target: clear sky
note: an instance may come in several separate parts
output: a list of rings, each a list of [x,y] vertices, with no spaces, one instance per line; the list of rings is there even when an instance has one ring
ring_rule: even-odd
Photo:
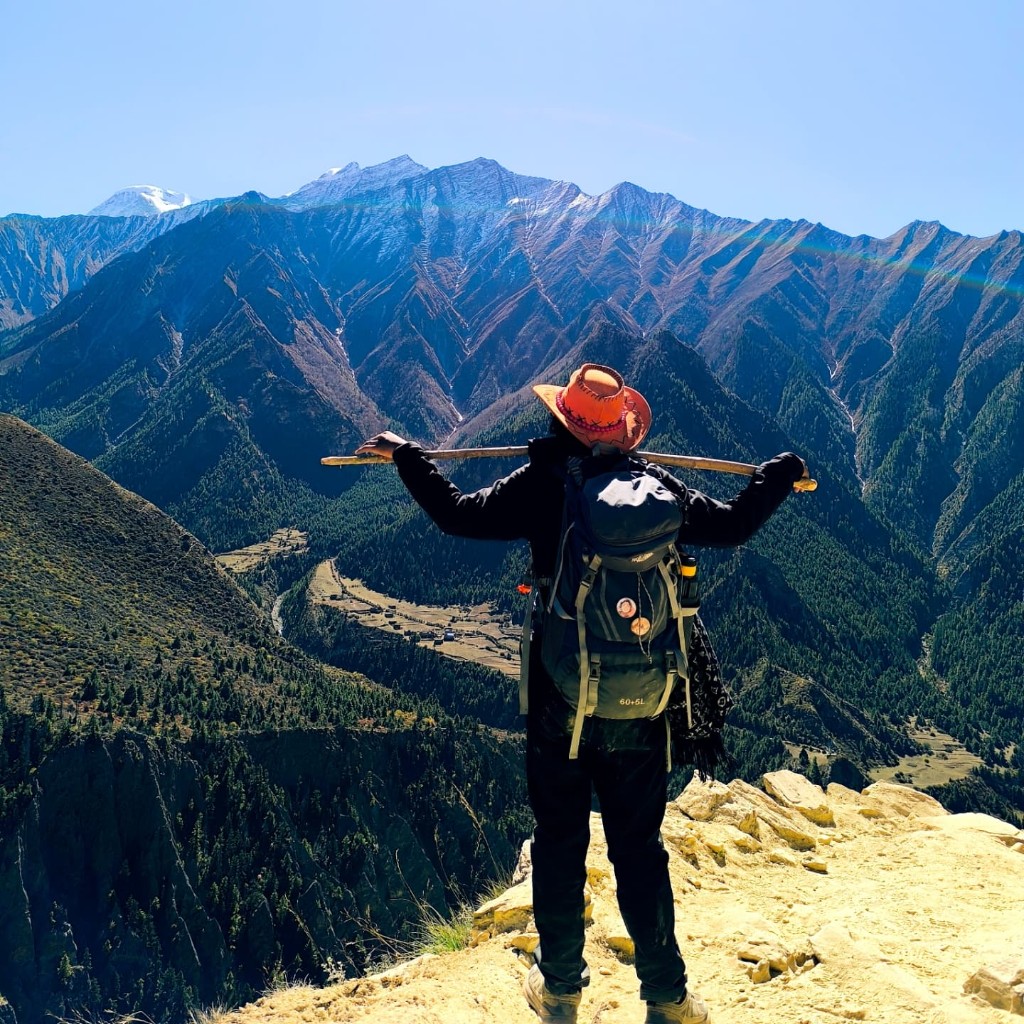
[[[289,0],[184,0],[163,4],[117,0],[0,0],[0,211],[51,215],[86,212],[125,184],[155,184],[202,198],[236,195],[252,188],[277,197],[350,160],[366,166],[404,154],[431,168],[487,156],[520,173],[573,182],[595,195],[624,180],[728,217],[809,219],[849,234],[889,235],[910,220],[939,220],[956,231],[982,236],[1024,224],[1024,0],[614,0]]]

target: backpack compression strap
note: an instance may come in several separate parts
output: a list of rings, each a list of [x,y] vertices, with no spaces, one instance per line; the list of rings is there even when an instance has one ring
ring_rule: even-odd
[[[519,713],[524,716],[528,714],[529,698],[529,677],[531,654],[532,626],[538,603],[543,604],[543,590],[551,586],[551,579],[547,577],[533,577],[533,588],[525,612],[520,648],[519,699]]]
[[[658,565],[669,597],[671,613],[677,624],[679,644],[677,673],[670,673],[669,686],[659,711],[663,711],[677,674],[682,677],[685,690],[688,729],[693,727],[691,687],[688,651],[685,634],[685,624],[684,617],[696,614],[697,608],[683,607],[679,604],[669,571],[663,561]],[[666,731],[666,771],[670,773],[672,768],[671,723],[667,715],[665,719]],[[676,660],[676,652],[667,652]],[[674,550],[679,565],[678,552]]]
[[[531,653],[532,621],[537,598],[536,587],[529,599],[525,613],[520,646],[519,699],[519,715],[526,715],[528,711],[528,692],[529,670]]]
[[[569,754],[569,759],[577,759],[584,720],[587,716],[592,715],[597,705],[600,673],[600,656],[591,657],[588,650],[586,638],[586,624],[584,605],[594,584],[601,559],[600,554],[595,554],[588,563],[587,570],[582,576],[575,600],[575,608],[579,647],[580,673],[580,689]]]
[[[678,653],[679,657],[678,674],[684,680],[688,728],[693,728],[692,706],[688,652],[685,634],[685,617],[696,615],[697,609],[680,605],[669,571],[665,563],[661,562],[658,567],[664,581],[669,599],[672,617],[676,620],[677,626],[679,645]],[[662,711],[667,703],[667,695],[658,711]]]

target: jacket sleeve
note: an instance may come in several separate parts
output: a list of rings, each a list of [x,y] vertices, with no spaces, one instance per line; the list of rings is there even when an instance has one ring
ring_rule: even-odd
[[[759,466],[744,489],[727,502],[721,502],[695,490],[687,489],[684,524],[680,538],[686,543],[708,546],[734,546],[742,544],[751,538],[770,517],[792,491],[793,484],[802,477],[806,467],[803,460],[793,453],[785,452]]]
[[[462,537],[485,540],[511,540],[527,538],[529,517],[533,503],[530,496],[531,467],[528,463],[489,486],[470,493],[464,493],[453,483],[444,477],[418,444],[408,442],[396,448],[393,459],[400,476],[411,495],[438,527],[446,533]]]

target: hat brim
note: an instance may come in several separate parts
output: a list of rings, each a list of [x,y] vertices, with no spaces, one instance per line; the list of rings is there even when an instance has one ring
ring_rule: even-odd
[[[531,388],[552,414],[575,438],[588,447],[598,444],[607,444],[624,451],[636,450],[647,434],[652,421],[652,413],[649,405],[641,394],[628,386],[623,385],[623,390],[631,407],[630,412],[635,415],[639,423],[639,428],[634,437],[627,437],[625,429],[618,435],[610,435],[606,432],[592,432],[568,419],[558,406],[558,398],[566,389],[561,385],[535,384]]]

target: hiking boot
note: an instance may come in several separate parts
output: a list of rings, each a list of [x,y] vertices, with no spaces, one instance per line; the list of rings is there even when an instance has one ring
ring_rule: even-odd
[[[647,1002],[646,1024],[709,1024],[709,1015],[707,1007],[701,997],[694,992],[690,991],[678,1002]]]
[[[575,1024],[577,1017],[577,1010],[581,1000],[581,992],[562,995],[551,992],[546,985],[539,967],[534,963],[523,980],[523,992],[530,1006],[537,1014],[542,1024]]]

